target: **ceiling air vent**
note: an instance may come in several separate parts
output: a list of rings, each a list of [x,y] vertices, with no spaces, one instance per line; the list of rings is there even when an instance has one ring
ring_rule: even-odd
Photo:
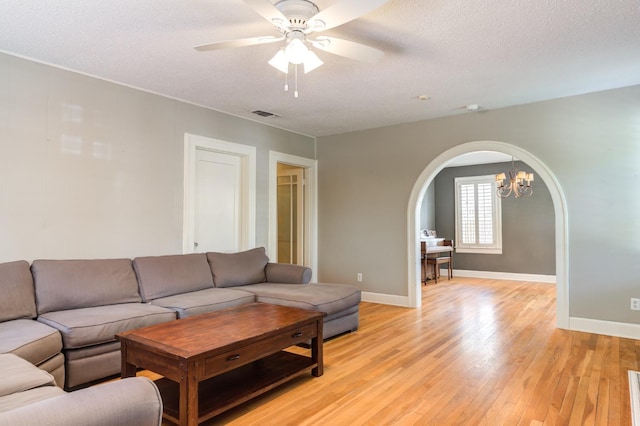
[[[270,112],[259,110],[255,110],[251,112],[262,117],[279,117],[275,114]]]

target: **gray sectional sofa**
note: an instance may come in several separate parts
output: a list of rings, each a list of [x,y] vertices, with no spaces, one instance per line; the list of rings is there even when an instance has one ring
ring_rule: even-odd
[[[25,261],[0,264],[0,290],[5,296],[0,301],[0,353],[14,353],[52,374],[60,387],[71,390],[120,373],[120,346],[113,335],[123,331],[253,302],[271,303],[326,312],[323,337],[328,338],[357,329],[360,291],[353,286],[332,284],[310,284],[311,270],[301,266],[270,263],[263,247],[238,253],[214,253],[140,257],[132,259],[68,260],[34,260],[31,266]]]

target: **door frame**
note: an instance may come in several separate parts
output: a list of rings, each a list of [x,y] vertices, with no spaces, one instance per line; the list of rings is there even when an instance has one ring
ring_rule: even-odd
[[[241,207],[241,250],[246,250],[255,247],[256,212],[256,147],[207,137],[193,134],[185,133],[184,142],[183,232],[183,253],[193,253],[195,237],[195,200],[196,168],[196,156],[197,150],[203,150],[237,156],[241,158]]]
[[[556,327],[570,330],[569,283],[568,209],[565,195],[556,176],[546,164],[529,152],[517,146],[502,142],[494,141],[474,141],[461,144],[442,153],[427,165],[414,184],[409,200],[407,216],[407,256],[409,261],[408,270],[408,306],[416,308],[421,306],[420,247],[418,238],[420,225],[420,212],[424,195],[428,186],[449,161],[463,154],[478,151],[495,151],[505,153],[515,157],[529,165],[546,184],[551,196],[554,207],[555,221],[556,286]]]
[[[304,264],[311,268],[312,272],[311,282],[315,282],[317,278],[317,184],[317,160],[269,150],[269,211],[268,254],[271,259],[277,259],[277,164],[281,163],[305,169],[305,197],[304,201],[305,217],[304,230],[305,234],[304,245]]]

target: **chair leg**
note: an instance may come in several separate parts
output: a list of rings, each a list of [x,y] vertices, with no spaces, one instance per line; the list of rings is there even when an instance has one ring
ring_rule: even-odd
[[[438,282],[438,267],[437,262],[433,264],[433,274],[436,285]]]

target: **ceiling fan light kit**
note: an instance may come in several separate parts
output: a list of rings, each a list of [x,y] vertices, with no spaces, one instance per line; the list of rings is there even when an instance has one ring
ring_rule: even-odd
[[[199,51],[205,51],[270,43],[285,40],[286,46],[279,49],[267,63],[287,75],[290,64],[294,65],[296,91],[293,93],[297,98],[297,65],[302,64],[305,74],[314,70],[324,63],[308,45],[332,54],[372,63],[381,59],[384,53],[377,49],[358,43],[324,35],[315,39],[308,38],[311,34],[333,28],[355,19],[377,8],[389,0],[341,0],[321,11],[315,4],[307,0],[281,0],[273,4],[268,0],[244,0],[245,3],[270,22],[282,35],[278,37],[269,36],[255,37],[211,43],[194,47]],[[285,84],[285,91],[288,91],[288,80]]]

